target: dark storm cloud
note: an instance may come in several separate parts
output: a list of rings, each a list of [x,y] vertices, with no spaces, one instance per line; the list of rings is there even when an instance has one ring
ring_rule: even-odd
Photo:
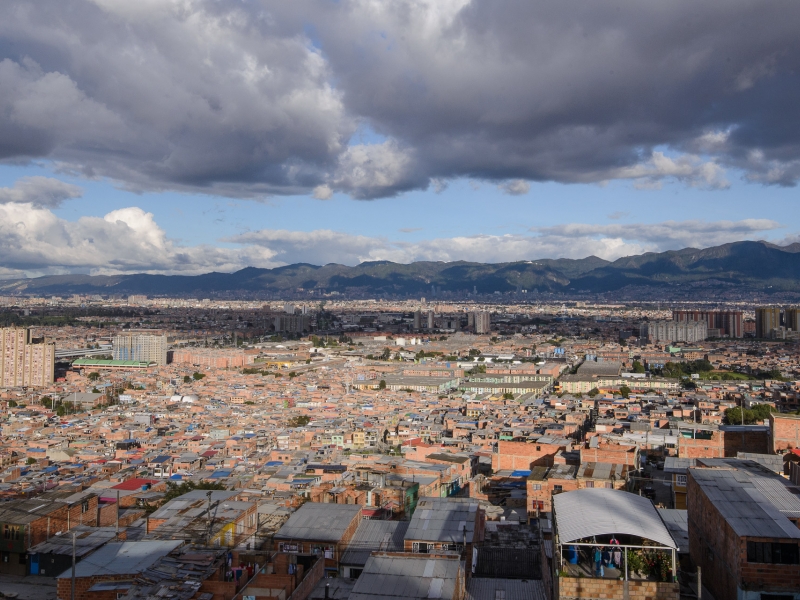
[[[699,3],[681,0],[665,3],[595,1],[527,2],[500,0],[225,2],[123,2],[76,0],[7,2],[0,3],[0,159],[52,158],[65,170],[114,178],[134,189],[170,188],[248,197],[274,193],[313,193],[323,199],[340,190],[358,198],[377,198],[461,176],[499,181],[508,193],[524,193],[526,179],[584,183],[627,178],[641,185],[657,185],[664,177],[706,187],[726,187],[725,168],[741,169],[750,181],[793,186],[800,175],[800,38],[796,33],[800,4],[786,1]],[[360,123],[388,138],[382,143],[347,145]]]

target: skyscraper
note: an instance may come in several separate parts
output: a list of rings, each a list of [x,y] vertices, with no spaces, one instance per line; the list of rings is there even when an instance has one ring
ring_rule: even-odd
[[[421,329],[421,312],[422,311],[418,310],[414,312],[413,321],[413,326],[414,330],[418,330]]]
[[[166,335],[160,334],[130,333],[115,336],[113,340],[113,360],[128,360],[154,363],[158,365],[167,365],[167,340]]]
[[[0,387],[42,387],[54,383],[55,344],[46,342],[32,343],[29,328],[0,328]]]
[[[795,332],[799,331],[800,325],[800,307],[794,306],[789,306],[784,309],[784,326],[788,329],[790,329]]]

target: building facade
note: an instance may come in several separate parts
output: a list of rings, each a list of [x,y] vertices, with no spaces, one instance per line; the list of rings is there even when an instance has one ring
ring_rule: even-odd
[[[113,360],[150,362],[162,366],[167,364],[167,339],[165,335],[159,334],[134,333],[115,336],[113,340]]]
[[[708,336],[708,326],[706,321],[689,321],[685,322],[673,321],[654,321],[646,324],[641,327],[641,336],[649,339],[652,343],[665,342],[686,342],[691,343],[705,340]]]
[[[29,328],[0,328],[0,387],[42,387],[52,384],[54,380],[55,344],[43,342],[32,343]]]
[[[476,334],[485,334],[490,332],[491,326],[491,322],[490,313],[486,312],[475,312],[474,315],[475,330]]]

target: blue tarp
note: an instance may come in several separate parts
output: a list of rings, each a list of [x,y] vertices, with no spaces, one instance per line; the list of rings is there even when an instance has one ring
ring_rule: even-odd
[[[512,472],[511,476],[514,477],[526,477],[530,476],[531,472],[531,470],[516,470]]]

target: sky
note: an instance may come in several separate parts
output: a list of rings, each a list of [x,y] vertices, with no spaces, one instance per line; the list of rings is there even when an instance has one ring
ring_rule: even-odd
[[[596,255],[609,260],[642,252],[708,246],[751,238],[784,245],[800,240],[797,180],[800,176],[800,4],[774,0],[698,4],[684,0],[662,3],[611,1],[520,2],[509,0],[137,0],[4,0],[0,12],[0,279],[69,273],[199,273],[304,263],[423,260],[496,262]]]

